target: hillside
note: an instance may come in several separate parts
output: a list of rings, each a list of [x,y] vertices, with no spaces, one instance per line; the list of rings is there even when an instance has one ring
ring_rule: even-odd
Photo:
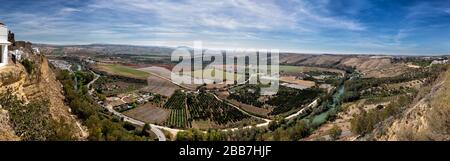
[[[0,140],[58,140],[62,139],[69,140],[82,140],[88,136],[86,131],[70,112],[69,107],[64,104],[64,97],[62,93],[62,88],[60,83],[56,80],[55,75],[49,66],[47,58],[43,56],[30,53],[31,49],[24,48],[28,56],[22,63],[13,63],[11,60],[9,65],[4,67],[0,71],[0,90],[2,103],[0,101]]]
[[[372,77],[377,78],[397,76],[408,70],[407,64],[401,63],[394,63],[392,57],[388,56],[381,56],[359,55],[335,55],[327,54],[323,55],[303,54],[285,54],[280,54],[280,63],[283,64],[295,65],[306,66],[315,66],[339,68],[348,70],[353,69],[361,73],[366,77]]]
[[[388,120],[385,124],[393,123],[386,128],[380,128],[375,132],[377,140],[450,140],[450,94],[450,67],[440,77],[433,86],[428,89],[429,93],[424,94],[425,96],[420,95],[416,98],[417,102],[412,105],[408,109],[403,112],[399,118],[392,121]]]

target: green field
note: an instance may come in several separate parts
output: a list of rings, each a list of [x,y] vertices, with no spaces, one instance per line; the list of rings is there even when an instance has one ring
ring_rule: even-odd
[[[140,79],[147,79],[150,75],[149,73],[145,72],[129,67],[117,64],[97,64],[96,67],[97,69],[108,73],[109,74],[122,76]]]

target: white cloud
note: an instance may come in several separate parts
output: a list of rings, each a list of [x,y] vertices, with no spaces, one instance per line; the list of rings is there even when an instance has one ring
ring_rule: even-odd
[[[365,30],[364,26],[357,21],[336,17],[326,12],[319,12],[312,5],[305,2],[289,1],[292,6],[283,6],[282,2],[271,0],[210,0],[206,1],[194,0],[177,1],[167,0],[162,1],[158,0],[95,0],[86,6],[75,8],[63,6],[52,8],[53,13],[49,14],[48,11],[17,15],[10,14],[11,19],[19,20],[17,24],[21,26],[18,35],[29,36],[36,39],[42,39],[43,35],[47,39],[91,43],[101,42],[106,43],[136,43],[141,44],[145,42],[163,42],[167,41],[188,44],[194,40],[201,40],[216,44],[239,46],[249,45],[258,46],[257,42],[261,41],[264,47],[274,41],[286,42],[301,37],[301,39],[308,39],[301,34],[320,35],[322,30],[335,29],[350,31],[358,31]],[[328,1],[320,1],[321,5],[327,5]]]
[[[79,9],[67,7],[65,7],[61,9],[60,12],[62,14],[68,14],[76,12],[80,12],[82,10]]]
[[[276,3],[278,1],[264,0],[260,1],[252,0],[238,0],[216,1],[201,1],[189,0],[181,2],[146,0],[131,0],[127,1],[115,0],[98,0],[90,7],[99,8],[105,8],[114,10],[120,12],[137,12],[148,15],[152,17],[154,16],[161,26],[181,26],[190,28],[195,27],[202,27],[218,29],[239,30],[285,31],[287,30],[302,31],[317,30],[318,27],[323,28],[333,28],[358,31],[365,29],[362,25],[356,22],[337,18],[330,16],[325,16],[312,11],[312,9],[302,3],[292,3],[298,6],[293,10],[287,10]]]

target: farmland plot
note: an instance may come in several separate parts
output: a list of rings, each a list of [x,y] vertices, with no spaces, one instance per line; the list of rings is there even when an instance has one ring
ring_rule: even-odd
[[[145,104],[136,108],[124,112],[125,115],[148,123],[163,123],[169,116],[169,110],[161,108],[156,106],[152,103],[149,103]]]
[[[170,114],[169,118],[165,121],[165,125],[170,127],[181,128],[185,128],[190,127],[190,123],[187,118],[185,104],[186,98],[186,94],[180,91],[176,91],[172,97],[165,103],[164,108],[168,109],[170,110]]]
[[[190,115],[193,120],[209,120],[217,124],[222,125],[235,122],[241,121],[243,119],[251,117],[244,114],[240,111],[235,108],[230,106],[224,102],[217,100],[213,95],[206,93],[201,93],[197,95],[188,95],[187,102],[189,109]]]
[[[169,97],[177,90],[181,88],[180,87],[162,78],[154,76],[150,76],[148,79],[148,85],[142,89],[144,91],[159,94],[164,96]]]
[[[137,70],[147,72],[155,76],[165,80],[168,82],[170,82],[175,85],[172,80],[172,71],[166,68],[156,66],[152,66],[152,67],[141,68]],[[191,90],[195,90],[199,85],[198,85],[191,83],[187,84],[187,83],[181,83],[182,86]],[[192,81],[192,77],[188,76],[183,76],[185,77],[179,78],[181,79],[185,82]],[[177,80],[180,81],[182,80]]]
[[[101,71],[108,73],[108,74],[121,76],[139,79],[145,79],[149,76],[151,75],[146,72],[145,72],[129,67],[118,64],[96,64],[94,68]]]

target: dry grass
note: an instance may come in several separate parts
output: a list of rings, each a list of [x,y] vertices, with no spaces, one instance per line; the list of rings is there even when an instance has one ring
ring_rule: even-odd
[[[431,109],[427,116],[427,119],[429,119],[429,125],[432,130],[438,132],[443,135],[446,135],[447,139],[450,139],[450,85],[450,69],[448,69],[445,76],[445,80],[442,85],[440,89],[440,90],[436,96],[432,98],[431,103]]]

